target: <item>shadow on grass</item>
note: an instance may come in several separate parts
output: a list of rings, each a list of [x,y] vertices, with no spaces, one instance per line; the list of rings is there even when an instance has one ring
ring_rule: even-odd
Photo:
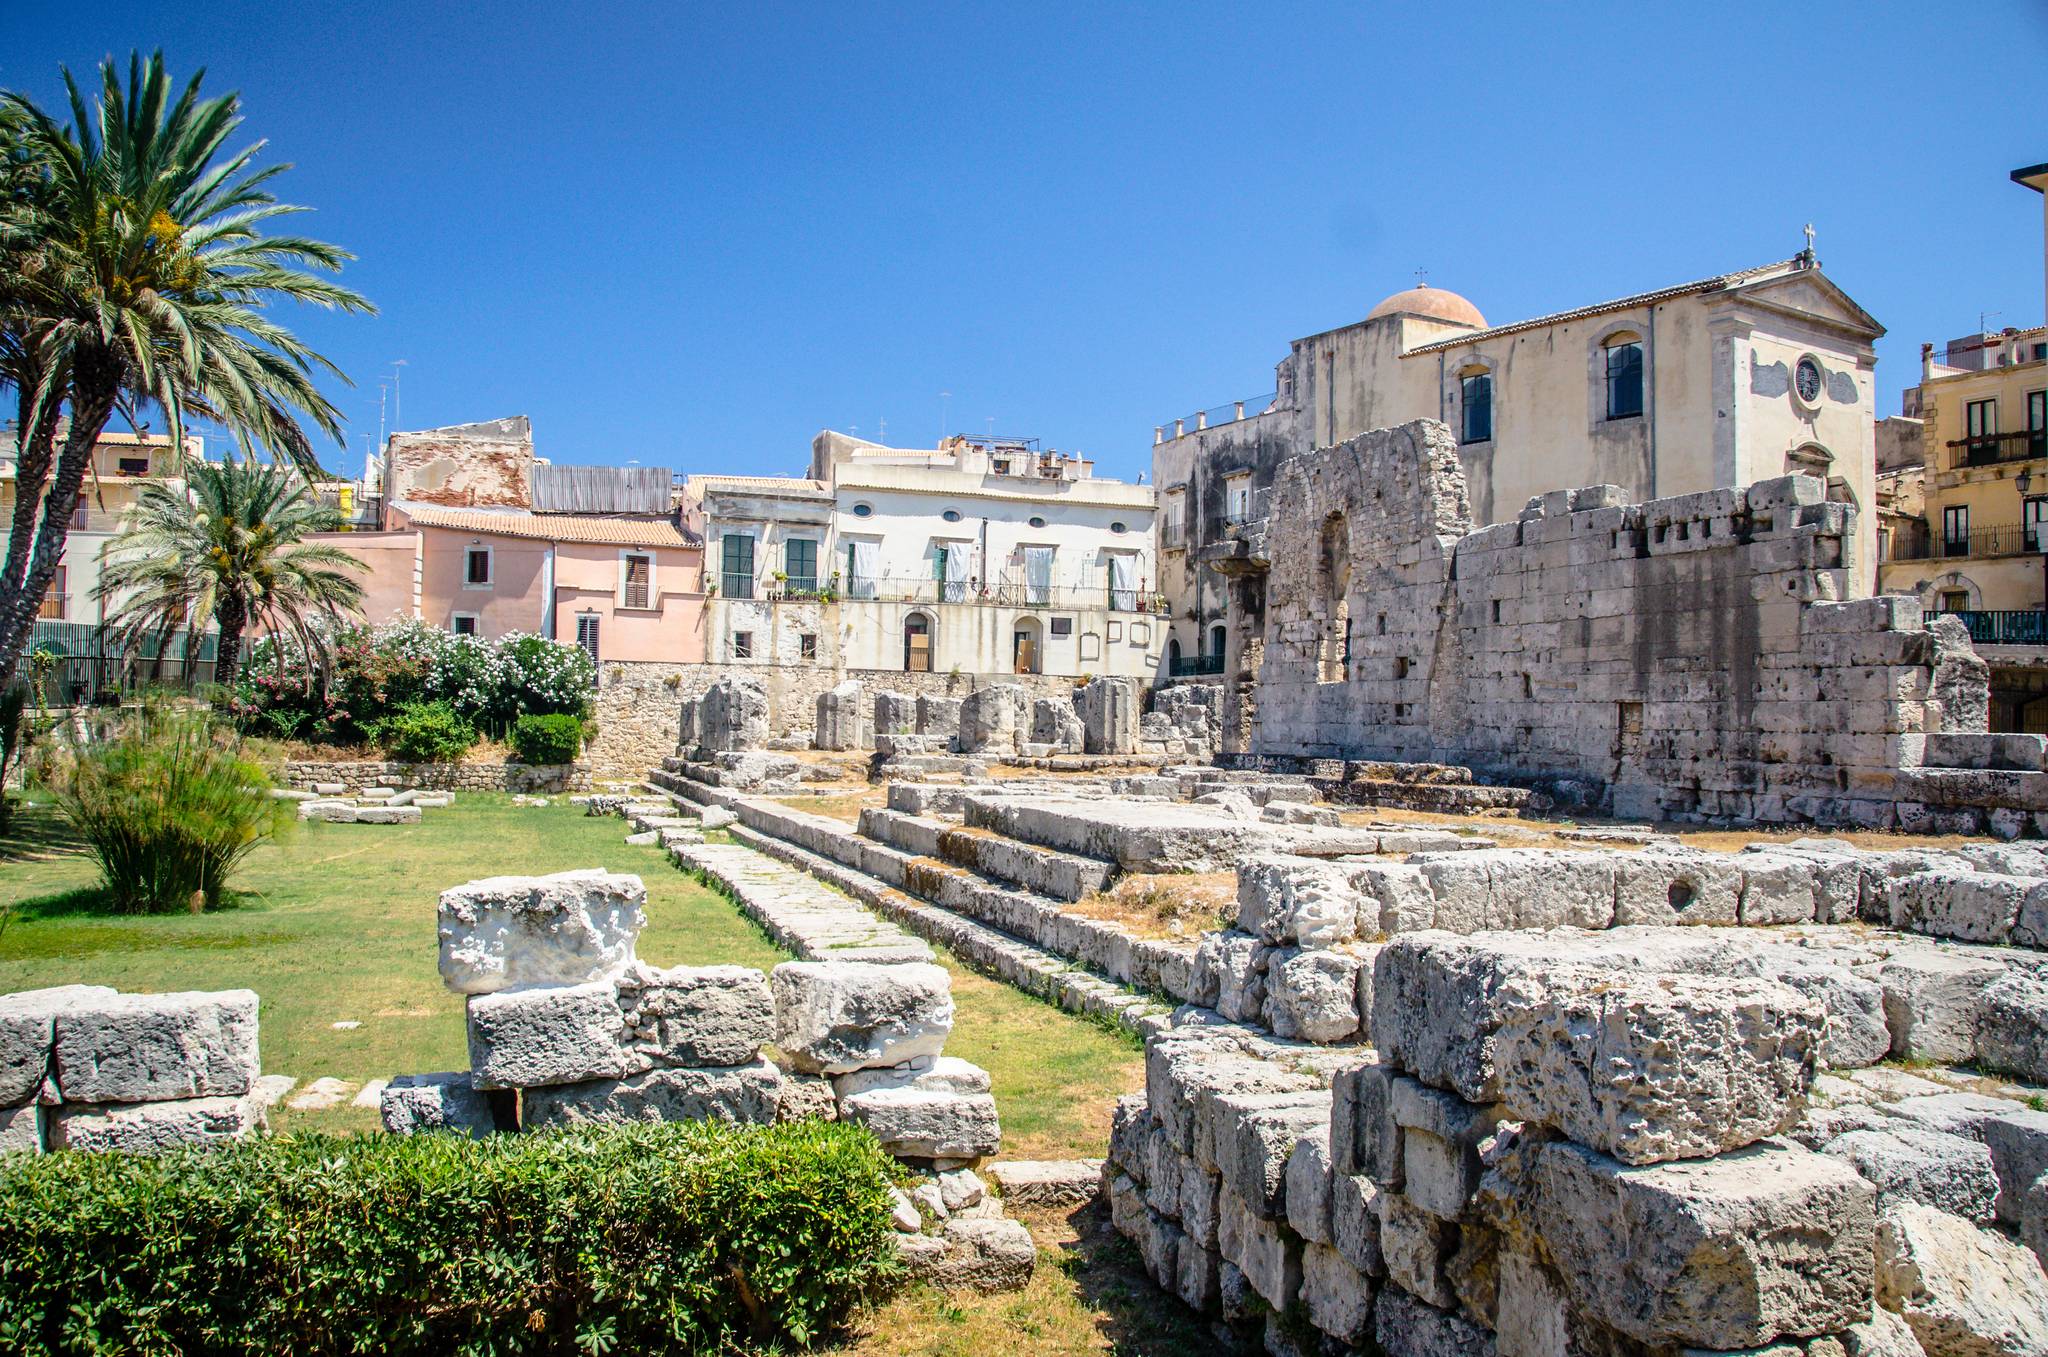
[[[4,827],[0,827],[0,861],[43,860],[82,854],[86,844],[66,816],[45,801],[35,805],[17,808]]]
[[[1146,1271],[1137,1247],[1112,1228],[1105,1205],[1092,1203],[1075,1209],[1067,1218],[1074,1236],[1052,1252],[1051,1263],[1074,1281],[1079,1299],[1095,1314],[1095,1328],[1107,1340],[1111,1352],[1149,1357],[1173,1357],[1192,1352],[1250,1353],[1251,1346],[1237,1347],[1174,1296],[1160,1289]]]

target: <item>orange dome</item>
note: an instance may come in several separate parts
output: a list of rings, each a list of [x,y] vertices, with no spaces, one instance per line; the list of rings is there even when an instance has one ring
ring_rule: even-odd
[[[1392,294],[1373,307],[1366,319],[1370,321],[1401,314],[1414,315],[1479,329],[1488,328],[1484,317],[1470,301],[1451,291],[1419,284],[1415,287]]]

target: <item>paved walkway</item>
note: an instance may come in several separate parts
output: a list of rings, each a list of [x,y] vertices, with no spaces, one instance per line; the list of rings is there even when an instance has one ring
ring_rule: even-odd
[[[934,960],[934,952],[926,942],[874,914],[848,896],[821,883],[809,873],[738,844],[675,843],[670,850],[678,866],[699,871],[724,890],[777,941],[805,960],[844,960],[888,963]]]

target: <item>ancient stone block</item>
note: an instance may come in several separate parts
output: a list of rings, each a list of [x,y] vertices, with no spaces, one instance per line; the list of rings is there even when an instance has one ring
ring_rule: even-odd
[[[1973,942],[2005,942],[2024,904],[2036,892],[2048,898],[2048,880],[2014,877],[1957,867],[1945,867],[1891,878],[1888,883],[1887,906],[1891,926],[1910,931]]]
[[[1718,1154],[1780,1132],[1797,1120],[1815,1073],[1823,1018],[1818,1008],[1789,988],[1769,981],[1678,976],[1621,976],[1586,984],[1574,978],[1503,1017],[1496,1055],[1500,1094],[1514,1117],[1550,1124],[1574,1139],[1634,1165]]]
[[[776,1120],[782,1074],[773,1064],[761,1059],[749,1065],[702,1068],[659,1068],[628,1077],[528,1089],[523,1096],[523,1125],[529,1128],[587,1123],[716,1120],[732,1123],[769,1124]]]
[[[1330,1180],[1330,1201],[1331,1243],[1353,1268],[1364,1274],[1376,1277],[1384,1275],[1385,1267],[1380,1241],[1379,1218],[1376,1203],[1378,1189],[1364,1176],[1332,1173]]]
[[[769,704],[766,691],[758,679],[748,675],[728,674],[713,682],[697,701],[699,748],[710,754],[761,749],[766,744],[769,734]]]
[[[1877,1210],[1881,1215],[1897,1205],[1910,1203],[1932,1207],[1980,1224],[1991,1223],[2000,1185],[1991,1154],[1984,1143],[1947,1133],[1905,1125],[1886,1130],[1874,1129],[1848,1132],[1828,1142],[1822,1152],[1847,1162],[1877,1189]]]
[[[1876,1286],[1879,1303],[1902,1316],[1930,1357],[1952,1354],[2007,1354],[2040,1357],[2048,1352],[2048,1282],[2039,1260],[2026,1250],[1957,1217],[1924,1206],[1906,1205],[1889,1211],[1876,1229]]]
[[[535,877],[506,876],[481,879],[442,892],[439,899],[440,972],[447,987],[458,994],[485,994],[522,985],[575,984],[618,976],[633,962],[636,937],[645,923],[645,889],[639,877],[592,869]]]
[[[858,680],[848,680],[820,694],[816,700],[814,746],[821,750],[846,751],[868,748],[871,744],[864,712],[864,688]]]
[[[1001,1135],[995,1100],[987,1094],[967,1095],[906,1089],[878,1089],[839,1100],[840,1119],[863,1123],[892,1155],[909,1158],[973,1160],[993,1155],[1000,1149]]]
[[[1270,956],[1264,986],[1266,1023],[1278,1037],[1331,1044],[1356,1038],[1360,1023],[1360,974],[1363,964],[1360,957],[1340,951],[1283,949]]]
[[[1949,1063],[1967,1063],[1975,1058],[1977,1021],[1983,989],[2004,975],[2006,968],[1998,962],[1943,951],[1914,949],[1901,952],[1884,965],[1878,976],[1884,994],[1884,1012],[1891,1035],[1891,1053],[1902,1058]]]
[[[807,1072],[841,1074],[861,1069],[884,1068],[939,1054],[954,1022],[949,979],[943,968],[923,963],[885,965],[855,962],[786,962],[770,974],[776,1009],[776,1043],[797,1069]]]
[[[2048,1082],[2048,982],[2014,970],[1985,988],[1981,996],[1977,1032],[1977,1054],[1980,1063],[1992,1069],[2010,1073],[2033,1082]]]
[[[1268,1219],[1282,1220],[1287,1217],[1286,1194],[1289,1162],[1296,1144],[1305,1137],[1326,1137],[1330,1114],[1329,1093],[1306,1093],[1249,1095],[1242,1098],[1219,1098],[1212,1104],[1218,1111],[1216,1167],[1252,1209]],[[1220,1120],[1229,1117],[1227,1128]]]
[[[683,1065],[734,1065],[750,1063],[775,1035],[774,1002],[766,974],[749,967],[730,965],[660,969],[637,965],[619,977],[617,1001],[622,1014],[628,1043],[660,1063]]]
[[[1412,1204],[1400,1193],[1381,1191],[1374,1202],[1379,1221],[1379,1243],[1388,1282],[1433,1305],[1448,1309],[1456,1305],[1456,1297],[1445,1274],[1445,1266],[1457,1248],[1458,1227]]]
[[[380,1118],[386,1131],[400,1135],[439,1130],[480,1138],[500,1130],[517,1129],[503,1101],[511,1098],[510,1094],[495,1096],[475,1086],[468,1071],[396,1076],[388,1082],[379,1097]]]
[[[198,1100],[245,1095],[260,1072],[258,1045],[258,996],[250,990],[72,997],[56,1012],[54,1020],[54,1073],[63,1100],[78,1103],[137,1103],[162,1100]],[[211,1124],[211,1113],[195,1113],[191,1125]]]
[[[1026,700],[1023,688],[1013,684],[998,684],[972,692],[963,702],[958,745],[962,753],[1010,754],[1015,751],[1023,721]]]
[[[474,1082],[481,1089],[524,1088],[614,1078],[646,1069],[650,1061],[626,1050],[626,1030],[613,985],[607,980],[583,984],[526,989],[472,996],[467,1007],[469,1060]]]
[[[951,749],[957,741],[960,733],[963,699],[921,693],[916,700],[916,729],[919,734],[938,743],[941,749]]]
[[[2048,1112],[2018,1108],[1982,1123],[1983,1143],[1990,1156],[1997,1180],[1996,1217],[2007,1224],[2018,1224],[2027,1190],[2048,1170]]]
[[[1375,1302],[1374,1335],[1383,1357],[1496,1357],[1495,1340],[1491,1334],[1453,1312],[1430,1305],[1394,1285],[1381,1290]]]
[[[910,695],[891,691],[878,691],[873,700],[873,733],[878,737],[884,735],[908,735],[917,733],[917,716],[916,699]]]
[[[0,995],[0,1106],[22,1103],[36,1093],[49,1075],[55,1036],[56,1014],[70,1006],[91,1004],[113,999],[117,991],[104,986],[72,985]]]
[[[1351,882],[1352,869],[1348,865],[1327,860],[1277,855],[1266,855],[1245,859],[1237,868],[1238,927],[1273,944],[1295,943],[1306,949],[1328,948],[1355,938],[1364,899]]]
[[[1073,704],[1083,728],[1083,748],[1086,753],[1116,755],[1132,753],[1136,747],[1140,719],[1138,690],[1133,680],[1117,677],[1097,677],[1074,691]]]
[[[1263,1216],[1226,1184],[1222,1190],[1219,1205],[1219,1253],[1242,1271],[1246,1283],[1274,1309],[1283,1310],[1294,1303],[1299,1291],[1301,1276],[1301,1242],[1284,1225]]]
[[[1030,735],[1032,742],[1048,746],[1054,751],[1076,753],[1083,751],[1084,733],[1081,721],[1070,700],[1058,698],[1041,698],[1033,703]]]
[[[1374,1293],[1373,1282],[1353,1268],[1337,1250],[1325,1243],[1307,1243],[1302,1252],[1301,1299],[1311,1323],[1319,1330],[1345,1344],[1359,1345],[1370,1334]]]
[[[1306,1240],[1324,1244],[1331,1244],[1331,1176],[1326,1129],[1322,1134],[1307,1133],[1298,1139],[1288,1161],[1285,1173],[1285,1195],[1286,1219],[1291,1227]]]
[[[1034,1161],[1028,1160],[999,1160],[989,1167],[1005,1205],[1044,1208],[1082,1205],[1095,1199],[1101,1189],[1103,1160]]]
[[[1564,1141],[1542,1147],[1534,1175],[1532,1216],[1576,1305],[1598,1320],[1644,1343],[1733,1350],[1784,1337],[1835,1332],[1869,1314],[1875,1191],[1846,1164],[1769,1140],[1716,1158],[1634,1167]]]
[[[242,1138],[265,1127],[265,1117],[257,1100],[246,1094],[238,1096],[208,1096],[173,1100],[111,1104],[66,1102],[45,1110],[45,1136],[49,1150],[155,1152],[183,1147],[217,1145]]]
[[[930,1060],[919,1058],[906,1067],[872,1068],[834,1076],[831,1081],[838,1097],[844,1098],[884,1089],[907,1089],[921,1092],[963,1095],[984,1094],[991,1091],[991,1078],[986,1070],[962,1059],[942,1055]]]
[[[1696,850],[1651,848],[1637,854],[1615,855],[1616,888],[1614,920],[1615,925],[1720,925],[1738,922],[1742,884],[1741,868],[1729,856]]]

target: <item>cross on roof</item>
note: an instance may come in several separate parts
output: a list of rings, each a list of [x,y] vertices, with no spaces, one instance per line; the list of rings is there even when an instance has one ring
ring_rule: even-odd
[[[1415,275],[1417,280],[1416,286],[1420,288],[1425,286],[1426,273],[1426,269],[1418,267],[1415,271]]]

